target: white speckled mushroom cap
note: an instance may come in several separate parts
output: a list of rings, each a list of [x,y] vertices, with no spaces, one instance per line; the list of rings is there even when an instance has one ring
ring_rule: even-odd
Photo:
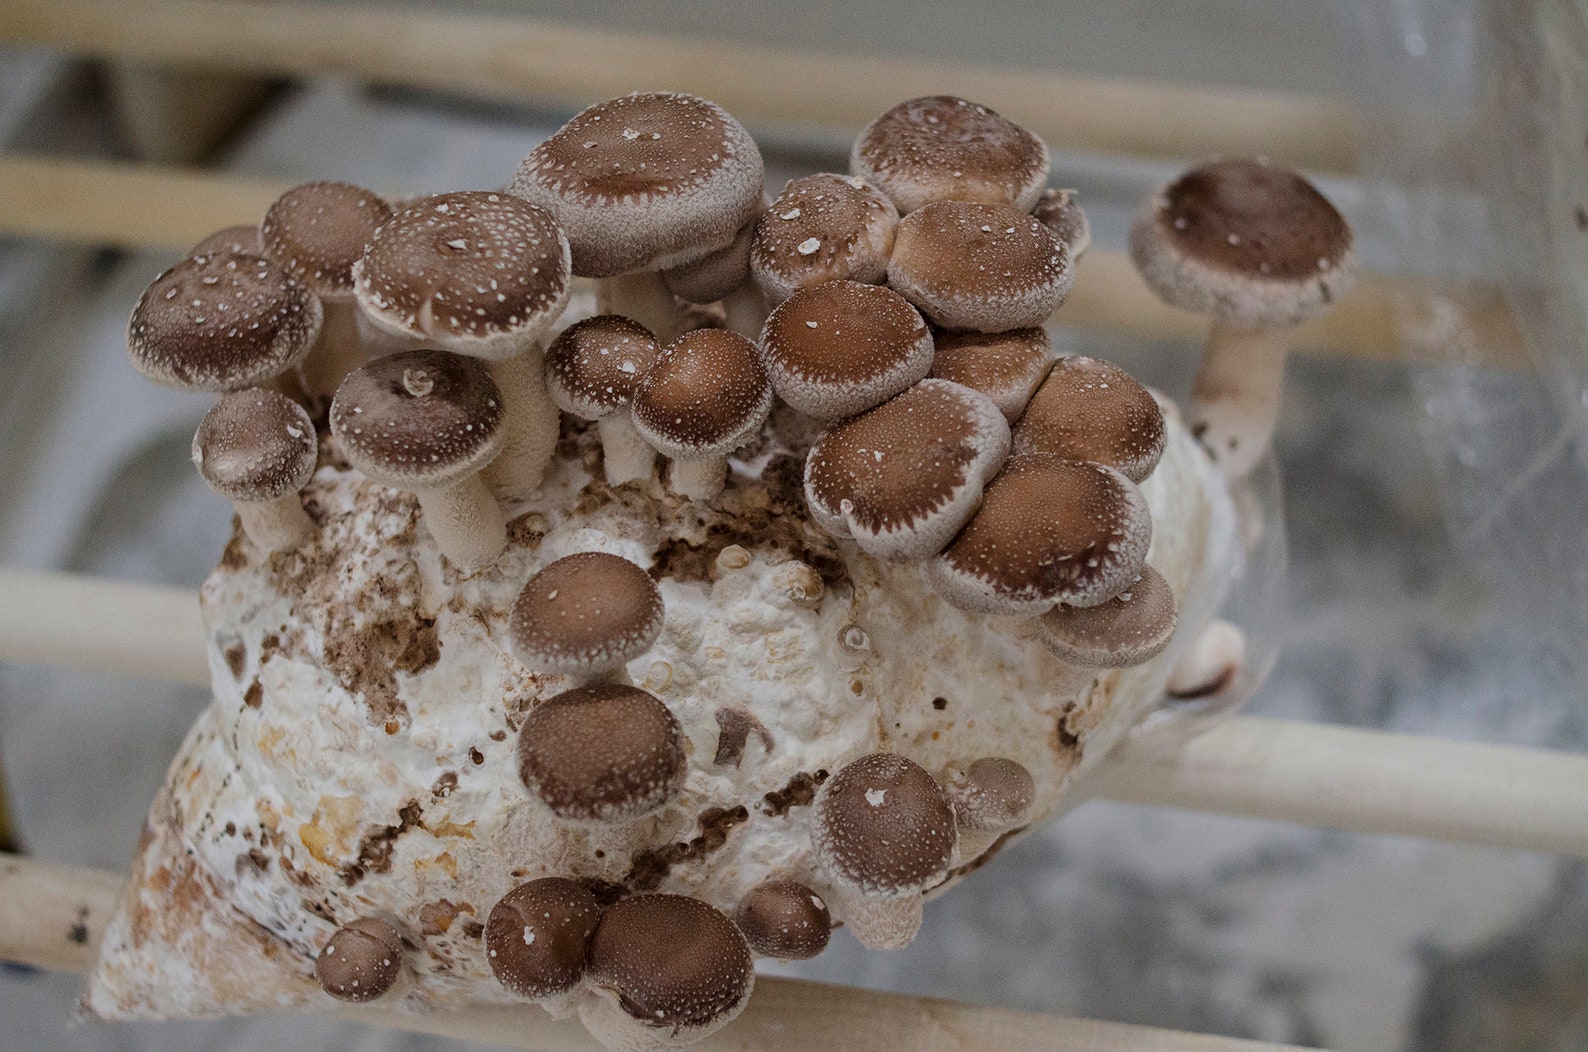
[[[954,382],[978,391],[990,398],[1011,423],[1021,416],[1053,364],[1051,341],[1045,329],[1033,327],[994,333],[942,330],[935,334],[935,350],[931,376]]]
[[[550,876],[520,884],[501,898],[491,909],[483,931],[484,946],[494,976],[515,996],[536,1002],[566,993],[578,987],[585,970],[587,949],[602,913],[592,894],[574,880]]]
[[[876,284],[884,281],[899,218],[897,209],[881,191],[858,177],[824,173],[791,180],[757,223],[750,261],[752,276],[771,303],[778,304],[802,288],[840,279]]]
[[[1038,619],[1038,635],[1047,649],[1062,661],[1084,668],[1119,668],[1139,664],[1161,653],[1171,641],[1177,620],[1177,606],[1171,585],[1153,567],[1144,566],[1139,577],[1117,596],[1091,607],[1056,606]]]
[[[851,172],[882,188],[905,215],[932,202],[952,200],[1007,205],[1029,212],[1047,180],[1049,168],[1048,148],[1039,138],[985,106],[952,96],[929,96],[903,101],[877,118],[861,132],[851,151]]]
[[[516,656],[532,669],[567,675],[596,675],[618,668],[647,651],[663,627],[664,601],[647,571],[627,559],[605,552],[582,552],[553,561],[529,579],[513,604],[508,633]]]
[[[1165,449],[1166,433],[1163,414],[1154,395],[1124,370],[1108,362],[1084,356],[1066,356],[1057,360],[1013,427],[1012,450],[1015,455],[1031,452],[1052,453],[1073,460],[1091,461],[1115,467],[1133,482],[1142,482],[1156,466]]]
[[[965,770],[954,772],[946,788],[952,803],[959,828],[1000,832],[1025,821],[1037,796],[1034,777],[1024,765],[1005,757],[983,757],[972,762]]]
[[[366,1002],[381,997],[391,989],[401,972],[403,956],[402,938],[389,922],[375,915],[356,918],[337,931],[315,959],[316,976],[325,992],[339,1000],[354,1003]]]
[[[276,392],[255,388],[223,395],[202,420],[191,445],[192,459],[211,488],[229,499],[244,502],[268,501],[300,490],[310,479],[317,462],[318,446],[314,425],[302,406]]]
[[[322,299],[348,299],[354,295],[353,269],[377,229],[391,217],[392,210],[385,200],[368,190],[344,182],[324,181],[304,184],[287,191],[270,206],[257,232],[265,255],[276,262]]]
[[[736,333],[717,329],[698,329],[684,334],[666,346],[635,388],[631,410],[634,427],[649,444],[668,457],[688,460],[728,454],[760,429],[771,410],[773,391],[754,344]]]
[[[751,281],[750,258],[757,221],[752,219],[743,225],[729,244],[687,263],[661,272],[663,284],[675,297],[690,303],[701,305],[717,302]]]
[[[639,380],[660,355],[662,349],[653,333],[636,321],[620,315],[599,315],[581,320],[563,330],[545,351],[545,378],[549,394],[560,409],[584,420],[599,419],[628,408]]]
[[[1355,256],[1351,229],[1336,209],[1300,173],[1261,161],[1233,159],[1212,162],[1191,170],[1159,189],[1137,214],[1129,235],[1130,256],[1146,282],[1162,300],[1179,308],[1210,315],[1235,326],[1291,327],[1321,312],[1355,284]]]
[[[551,214],[504,192],[455,192],[418,199],[398,211],[378,229],[353,272],[359,304],[380,328],[404,337],[420,337],[450,351],[488,359],[512,358],[536,339],[560,316],[571,290],[570,254],[566,237]]]
[[[889,897],[917,894],[941,880],[953,862],[957,840],[955,818],[947,794],[928,772],[904,756],[891,753],[873,753],[854,760],[823,784],[816,797],[812,825],[812,843],[823,869],[837,885],[862,894]]]
[[[585,109],[523,159],[510,191],[552,212],[565,229],[572,247],[574,273],[589,278],[679,266],[728,244],[761,207],[764,172],[760,151],[744,127],[718,105],[690,94],[638,93],[611,99]]]
[[[220,229],[202,239],[189,250],[188,259],[210,256],[261,255],[260,232],[258,226],[235,225]]]

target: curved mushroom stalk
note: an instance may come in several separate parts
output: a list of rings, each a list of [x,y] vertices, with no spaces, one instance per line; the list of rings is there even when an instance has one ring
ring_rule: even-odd
[[[414,486],[412,490],[420,505],[424,523],[444,555],[461,569],[474,569],[492,562],[506,546],[506,522],[504,513],[480,474],[474,474],[448,486],[431,488]]]
[[[1282,397],[1289,332],[1284,328],[1249,328],[1215,320],[1210,329],[1187,409],[1187,425],[1230,479],[1242,479],[1251,473],[1270,447]]]
[[[532,345],[514,357],[489,361],[486,366],[501,392],[504,412],[504,438],[502,450],[482,473],[490,491],[509,499],[522,498],[536,491],[553,456],[559,435],[559,415],[543,381],[543,355],[538,346]]]
[[[299,495],[295,492],[290,495],[262,502],[233,501],[233,507],[240,520],[244,532],[255,544],[268,551],[288,551],[304,545],[314,536],[317,526],[304,509]]]

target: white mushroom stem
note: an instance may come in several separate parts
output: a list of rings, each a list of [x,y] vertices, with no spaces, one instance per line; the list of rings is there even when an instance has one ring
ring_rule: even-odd
[[[293,549],[307,542],[316,531],[317,526],[303,508],[299,494],[294,492],[272,500],[248,502],[232,501],[245,533],[254,544],[268,552]]]
[[[758,343],[769,312],[767,299],[754,282],[747,282],[720,301],[726,315],[726,328]]]
[[[665,345],[690,328],[689,313],[666,287],[658,271],[648,271],[597,279],[597,313],[626,316],[651,330],[661,344]]]
[[[605,475],[609,485],[616,486],[632,481],[650,479],[654,469],[656,452],[638,433],[633,426],[628,413],[625,409],[597,420],[597,428],[603,450]]]
[[[404,350],[414,349],[424,346],[424,340],[418,336],[398,332],[380,325],[360,307],[355,310],[354,322],[367,360]]]
[[[923,896],[918,892],[892,897],[864,895],[848,889],[833,886],[824,897],[834,917],[842,921],[866,949],[880,950],[903,949],[914,939],[923,921]]]
[[[365,363],[366,355],[358,322],[359,312],[355,298],[349,296],[336,298],[322,298],[323,319],[318,338],[300,368],[304,390],[314,404],[314,408],[321,410],[327,405],[346,375]]]
[[[1229,478],[1238,480],[1250,473],[1268,449],[1275,429],[1282,390],[1289,331],[1281,328],[1241,328],[1216,320],[1211,326],[1186,415],[1190,429]]]
[[[672,459],[669,485],[673,492],[689,499],[705,502],[715,498],[725,488],[727,469],[727,459],[724,455],[687,460]]]
[[[465,569],[481,566],[495,559],[506,546],[505,516],[479,473],[448,486],[432,488],[415,488],[414,492],[420,504],[425,524],[443,554],[456,565]]]
[[[543,353],[537,342],[516,356],[487,362],[488,369],[500,392],[503,405],[503,448],[483,473],[492,492],[501,499],[518,500],[531,496],[538,490],[546,469],[554,454],[559,432],[559,411],[547,392],[544,379]]]

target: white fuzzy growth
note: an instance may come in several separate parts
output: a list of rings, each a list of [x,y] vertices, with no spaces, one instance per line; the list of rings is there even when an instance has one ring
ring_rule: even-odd
[[[506,545],[505,519],[502,509],[477,473],[447,487],[415,490],[423,514],[422,519],[442,554],[462,569],[478,568],[494,560]]]
[[[633,481],[649,479],[654,471],[656,451],[636,432],[626,409],[598,419],[597,426],[603,451],[605,477],[610,485],[617,486]]]
[[[299,494],[294,492],[273,500],[258,502],[233,502],[245,533],[253,543],[266,551],[281,551],[293,549],[307,543],[316,530],[315,524],[303,508]]]
[[[520,500],[529,497],[538,489],[555,449],[559,431],[560,413],[552,401],[545,385],[542,350],[532,342],[523,352],[514,357],[489,361],[488,368],[501,396],[503,441],[502,449],[482,473],[493,494],[503,499]]]

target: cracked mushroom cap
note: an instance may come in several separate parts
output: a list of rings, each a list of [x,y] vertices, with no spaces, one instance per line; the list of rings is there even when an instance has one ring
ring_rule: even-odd
[[[923,318],[901,295],[883,286],[840,280],[800,289],[771,312],[761,333],[761,355],[774,390],[785,402],[798,411],[823,420],[850,416],[876,406],[925,378],[933,363],[933,337]]]
[[[904,756],[876,752],[851,762],[824,783],[815,797],[811,840],[820,864],[835,882],[855,892],[881,897],[900,897],[917,894],[941,880],[952,864],[957,839],[954,813],[947,795],[927,771]]]
[[[931,375],[975,390],[989,397],[1011,423],[1018,419],[1045,378],[1053,362],[1051,342],[1045,328],[1033,327],[998,333],[984,333],[946,330],[937,332]]]
[[[1017,761],[1001,757],[984,757],[973,762],[967,769],[954,773],[947,787],[959,827],[972,830],[999,832],[1018,826],[1028,819],[1035,797],[1035,781],[1029,770]]]
[[[1007,205],[1028,213],[1045,185],[1049,172],[1048,149],[1041,139],[987,107],[954,96],[929,96],[903,101],[876,119],[861,132],[851,152],[851,171],[882,189],[905,215],[934,202],[951,200]]]
[[[614,992],[622,1009],[640,1025],[670,1032],[676,1040],[686,1041],[722,1026],[736,1015],[748,1001],[754,981],[753,957],[743,936],[726,916],[706,902],[686,896],[666,894],[639,894],[620,900],[605,911],[589,947],[587,979],[594,985]]]
[[[1121,668],[1141,664],[1158,655],[1169,645],[1177,622],[1177,605],[1171,586],[1152,566],[1144,566],[1139,577],[1118,595],[1093,607],[1076,607],[1060,604],[1038,618],[1038,638],[1058,659],[1082,668]]]
[[[640,378],[662,353],[660,344],[650,329],[622,315],[600,315],[582,320],[563,330],[545,351],[545,373],[548,392],[560,409],[584,420],[600,419],[627,408]]]
[[[483,468],[499,451],[503,441],[501,396],[482,361],[444,351],[412,350],[380,357],[349,373],[334,396],[329,413],[330,429],[342,453],[353,466],[379,484],[408,489],[446,486]]]
[[[673,295],[689,303],[700,305],[713,303],[723,299],[750,281],[750,258],[756,224],[753,218],[743,226],[728,245],[681,266],[661,272],[663,284]]]
[[[1076,192],[1068,189],[1048,189],[1043,192],[1032,211],[1033,216],[1047,226],[1066,247],[1073,263],[1078,262],[1091,244],[1089,222],[1084,212],[1075,200]]]
[[[519,884],[492,907],[485,926],[484,943],[492,972],[503,987],[518,997],[541,1001],[574,990],[583,978],[588,945],[602,913],[594,897],[583,886],[567,878],[548,877]]]
[[[1067,248],[1044,224],[1027,213],[1008,206],[941,201],[909,214],[900,222],[888,268],[888,282],[935,324],[944,328],[994,332],[1042,325],[1067,298],[1074,273]]]
[[[353,269],[378,228],[392,216],[392,210],[385,200],[372,192],[344,182],[324,181],[304,184],[287,191],[271,205],[257,233],[265,255],[282,266],[320,298],[349,299],[354,293]]]
[[[968,612],[1036,617],[1061,602],[1079,606],[1094,606],[1123,592],[1141,572],[1151,540],[1152,524],[1147,502],[1138,487],[1116,469],[1099,464],[1074,461],[1044,452],[1010,457],[1001,474],[987,486],[980,509],[949,546],[927,564],[927,576],[938,593],[951,604]]]
[[[635,388],[632,405],[633,426],[648,443],[668,457],[687,460],[726,455],[758,432],[771,410],[773,390],[754,344],[736,333],[719,329],[698,329],[685,333],[665,347]]]
[[[741,901],[735,915],[735,920],[751,949],[758,954],[774,958],[803,960],[815,957],[824,950],[829,940],[832,923],[827,904],[808,886],[792,880],[768,880],[751,889]]]
[[[1323,311],[1355,283],[1353,233],[1339,212],[1300,173],[1262,161],[1232,159],[1212,162],[1189,171],[1159,189],[1137,214],[1128,237],[1131,258],[1151,289],[1168,304],[1241,326],[1282,327],[1295,325]]]
[[[841,278],[876,285],[884,281],[899,218],[898,210],[882,192],[858,177],[824,173],[790,181],[757,223],[750,259],[751,272],[757,284],[773,305],[784,301],[800,289]]]
[[[418,199],[394,213],[375,233],[353,273],[359,304],[377,325],[401,336],[426,338],[449,350],[488,359],[513,358],[558,318],[572,289],[568,240],[551,214],[508,193],[453,192]]]
[[[985,395],[944,380],[926,379],[879,407],[832,427],[814,443],[805,461],[804,484],[807,504],[814,521],[831,535],[852,537],[862,550],[881,560],[898,561],[928,558],[945,547],[977,510],[985,484],[997,473],[1008,451],[1009,429],[1004,417]]]
[[[231,500],[250,503],[269,501],[301,490],[313,473],[317,462],[318,444],[314,425],[302,406],[276,392],[255,388],[223,395],[200,422],[191,447],[193,461],[211,488]]]
[[[577,823],[619,823],[638,818],[666,804],[680,789],[688,770],[680,724],[664,703],[644,690],[620,684],[600,684],[566,691],[542,702],[529,714],[521,728],[517,744],[520,779],[558,818]]]
[[[599,675],[620,667],[649,649],[661,631],[665,614],[662,596],[647,571],[625,558],[602,552],[585,552],[566,556],[545,566],[526,583],[512,606],[509,622],[509,638],[515,655],[531,669],[567,675]]]
[[[259,227],[238,225],[223,228],[209,235],[193,246],[188,253],[189,259],[212,256],[262,255]]]
[[[1091,461],[1118,468],[1129,480],[1139,483],[1150,475],[1163,455],[1167,440],[1163,414],[1154,396],[1123,369],[1104,361],[1083,356],[1065,356],[1054,364],[1022,415],[1013,425],[1012,448],[1015,455],[1031,452],[1048,452],[1073,460]]]
[[[521,164],[509,191],[555,214],[569,236],[575,273],[588,278],[677,267],[725,246],[761,209],[764,174],[761,154],[745,127],[716,104],[688,94],[638,93],[607,100],[581,112],[531,152]]]
[[[354,1003],[375,1000],[391,990],[401,971],[404,946],[401,936],[390,923],[379,917],[365,915],[339,928],[315,959],[316,976],[323,990],[333,998]]]
[[[191,392],[227,392],[257,386],[302,362],[318,336],[323,317],[320,302],[285,270],[259,255],[209,255],[183,260],[157,277],[142,295],[130,318],[127,346],[133,367],[143,376],[164,386]]]

